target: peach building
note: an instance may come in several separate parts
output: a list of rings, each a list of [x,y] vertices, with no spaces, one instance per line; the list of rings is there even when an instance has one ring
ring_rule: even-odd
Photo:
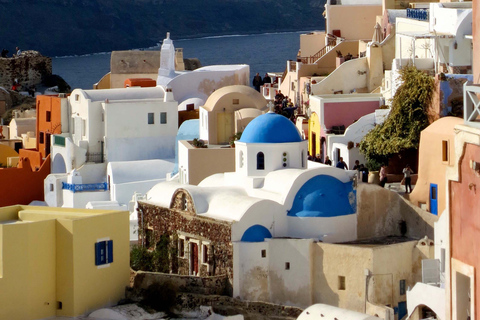
[[[418,179],[415,185],[415,188],[408,198],[414,204],[436,215],[441,215],[446,207],[446,168],[453,167],[455,159],[455,148],[454,141],[455,133],[454,129],[456,125],[463,123],[463,119],[454,117],[444,117],[434,122],[421,132],[419,151]]]

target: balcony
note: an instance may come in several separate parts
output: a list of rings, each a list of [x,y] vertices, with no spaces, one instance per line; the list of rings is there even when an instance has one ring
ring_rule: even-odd
[[[480,128],[480,98],[479,100],[480,92],[480,84],[475,85],[466,83],[464,85],[464,122],[465,124],[473,127]]]

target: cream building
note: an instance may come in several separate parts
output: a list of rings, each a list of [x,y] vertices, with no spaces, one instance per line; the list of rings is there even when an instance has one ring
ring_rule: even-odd
[[[128,212],[114,211],[96,211],[27,206],[11,206],[0,209],[0,319],[22,320],[37,319],[58,316],[79,316],[99,308],[114,305],[124,297],[125,287],[129,282],[129,265]]]

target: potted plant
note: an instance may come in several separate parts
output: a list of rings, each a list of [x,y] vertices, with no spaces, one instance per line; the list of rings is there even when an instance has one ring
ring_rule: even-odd
[[[229,141],[230,147],[234,148],[235,146],[235,141],[239,140],[241,138],[242,132],[237,132],[236,134],[230,137]]]

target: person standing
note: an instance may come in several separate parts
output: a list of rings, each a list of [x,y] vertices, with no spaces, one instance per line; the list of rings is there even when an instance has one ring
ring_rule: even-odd
[[[357,170],[360,171],[360,165],[359,160],[355,160],[355,166],[354,164],[353,170]]]
[[[413,174],[413,172],[408,164],[407,164],[405,168],[404,167],[403,172],[405,180],[405,193],[407,194],[412,192],[411,181],[411,174]],[[411,191],[408,191],[409,190]]]
[[[380,171],[379,175],[380,181],[380,185],[383,189],[384,188],[387,181],[386,165],[382,165]]]
[[[254,88],[259,92],[260,92],[260,88],[263,84],[263,82],[261,77],[258,72],[253,79],[252,83]]]
[[[19,56],[22,52],[18,46],[16,48],[16,55]]]
[[[330,165],[332,165],[332,161],[330,160],[328,155],[327,154],[324,164],[332,166]]]
[[[267,74],[269,73],[266,73],[263,79],[263,84],[271,84],[272,80],[271,82],[271,77]]]
[[[336,168],[345,169],[343,170],[348,170],[348,168],[347,164],[343,161],[343,157],[340,157],[339,160],[336,165]]]

